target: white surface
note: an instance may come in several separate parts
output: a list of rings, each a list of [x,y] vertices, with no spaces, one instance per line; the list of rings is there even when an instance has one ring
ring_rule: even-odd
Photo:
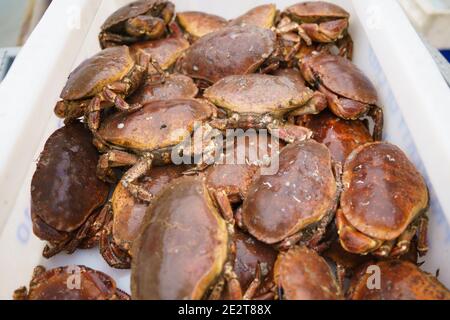
[[[55,0],[45,16],[21,52],[5,81],[0,86],[0,94],[3,102],[0,111],[0,136],[4,137],[0,147],[0,252],[2,259],[0,266],[0,298],[10,298],[14,289],[29,282],[32,270],[38,263],[51,267],[74,264],[83,264],[106,272],[115,278],[122,289],[129,291],[129,271],[120,271],[109,268],[100,256],[97,249],[81,250],[70,256],[62,254],[48,260],[41,258],[41,252],[44,244],[32,234],[29,210],[29,185],[35,166],[34,161],[38,156],[47,138],[61,123],[53,114],[53,107],[69,73],[80,62],[98,51],[97,36],[100,24],[115,8],[128,1],[98,0]],[[430,215],[430,251],[426,258],[425,270],[433,272],[440,267],[440,280],[450,287],[450,230],[446,218],[450,218],[450,165],[450,128],[446,125],[450,116],[450,92],[433,61],[395,0],[341,0],[336,2],[348,10],[352,15],[350,31],[355,41],[355,63],[366,73],[376,86],[386,115],[386,139],[398,144],[410,157],[427,179],[432,197],[432,211]],[[226,1],[175,1],[178,10],[201,10],[231,18],[256,5],[271,1],[255,1],[243,0],[234,2]],[[78,9],[81,14],[80,29],[73,28]],[[276,1],[280,10],[296,0]]]

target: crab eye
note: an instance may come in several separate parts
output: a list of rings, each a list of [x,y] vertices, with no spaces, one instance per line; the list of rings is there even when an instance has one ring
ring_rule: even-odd
[[[164,124],[162,125],[161,125],[160,129],[165,129],[168,127],[166,126],[168,125]]]

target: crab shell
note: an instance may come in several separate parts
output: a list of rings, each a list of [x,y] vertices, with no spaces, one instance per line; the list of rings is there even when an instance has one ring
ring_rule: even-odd
[[[342,177],[344,188],[341,196],[340,205],[346,220],[360,232],[369,237],[381,240],[393,240],[400,236],[410,223],[428,207],[428,190],[423,178],[401,149],[387,142],[376,142],[363,145],[354,150],[346,160]],[[346,250],[352,244],[347,244]]]
[[[149,204],[138,200],[126,190],[122,183],[118,183],[111,199],[112,208],[114,219],[112,229],[114,243],[126,251],[130,250],[132,243],[137,237],[144,220],[145,213]],[[186,166],[172,166],[158,167],[153,168],[149,173],[137,182],[153,195],[157,195],[165,186],[173,180],[182,176],[182,173],[186,170]]]
[[[302,84],[287,77],[262,74],[249,74],[247,75],[236,75],[225,77],[204,91],[204,97],[219,107],[225,110],[230,114],[257,114],[262,115],[267,114],[272,115],[276,118],[280,118],[287,113],[304,105],[313,96],[313,91]]]
[[[99,129],[98,134],[114,148],[125,149],[138,153],[169,149],[183,141],[191,135],[194,130],[194,125],[198,122],[206,121],[214,115],[215,107],[203,100],[185,99],[179,100],[155,101],[144,106],[137,111],[130,114],[124,113],[117,113],[105,119]],[[154,159],[165,163],[170,163],[170,149],[162,157],[162,159]]]
[[[31,184],[31,213],[33,220],[33,230],[39,238],[50,241],[58,240],[81,227],[85,222],[107,199],[109,188],[107,184],[99,180],[96,175],[96,165],[98,161],[98,154],[92,143],[92,135],[80,122],[74,122],[56,131],[49,137],[41,154]]]
[[[283,295],[281,298],[289,300],[338,300],[342,299],[340,289],[330,267],[324,259],[315,251],[304,247],[297,246],[290,249],[286,252],[281,252],[276,260],[274,268],[274,280],[277,287],[282,289]]]
[[[176,17],[177,21],[180,25],[189,35],[191,39],[196,40],[208,34],[216,31],[221,29],[227,25],[227,20],[219,16],[202,12],[194,11],[178,12]]]
[[[245,27],[239,26],[227,27],[211,33],[201,38],[192,45],[179,60],[178,69],[183,73],[193,78],[205,81],[210,83],[214,83],[223,78],[230,75],[238,75],[254,73],[273,52],[276,46],[276,36],[273,31],[249,25]]]
[[[228,232],[226,223],[221,216],[208,192],[206,185],[201,177],[184,177],[174,181],[162,191],[148,209],[146,217],[146,222],[137,241],[133,244],[132,253],[131,290],[133,299],[171,299],[187,299],[191,300],[203,298],[221,275],[229,253]]]
[[[285,13],[287,14],[294,20],[301,23],[318,22],[333,20],[338,19],[349,19],[350,15],[349,13],[339,6],[328,2],[320,1],[309,1],[295,4],[285,9]]]
[[[114,280],[104,273],[91,269],[85,266],[75,266],[60,267],[46,271],[44,267],[39,266],[34,269],[33,277],[30,283],[28,293],[24,287],[17,290],[13,296],[15,300],[129,300],[130,298],[127,294],[118,289]],[[80,288],[69,288],[68,283],[76,283],[72,278],[80,276],[79,284]]]
[[[344,110],[337,110],[333,108],[333,104],[329,100],[329,104],[335,114],[346,119],[353,120],[357,119],[364,115],[368,110],[369,106],[378,104],[378,98],[376,90],[371,82],[360,69],[347,59],[339,56],[324,54],[318,54],[303,59],[300,63],[300,68],[305,79],[313,85],[319,82],[324,88],[342,99]]]
[[[374,276],[373,272],[365,272],[366,268],[352,279],[348,293],[349,299],[354,300],[450,300],[450,291],[433,276],[423,271],[413,263],[401,260],[389,260],[379,262],[375,265],[379,268],[380,280],[380,288],[369,289],[367,285],[370,281],[369,277]]]
[[[229,22],[228,26],[235,26],[233,25],[246,26],[250,25],[257,26],[263,28],[269,29],[273,27],[277,13],[276,5],[272,4],[258,6],[252,9],[235,19]]]
[[[371,134],[365,124],[359,120],[355,120],[351,121],[342,119],[325,110],[319,114],[313,116],[307,115],[302,121],[302,125],[312,130],[314,139],[319,142],[325,144],[329,149],[334,160],[343,164],[351,152],[359,146],[373,141]]]
[[[178,74],[171,74],[161,83],[154,83],[153,81],[149,80],[145,83],[131,96],[126,100],[132,104],[137,103],[144,105],[155,101],[162,100],[185,99],[191,99],[196,97],[198,93],[198,88],[195,84],[192,79],[186,76]]]
[[[331,214],[337,200],[338,192],[337,184],[333,173],[330,153],[324,145],[312,140],[308,140],[303,142],[291,144],[282,149],[279,158],[279,169],[276,175],[263,175],[251,185],[249,192],[243,206],[243,221],[250,234],[259,240],[269,244],[275,244],[317,223],[328,214]]]

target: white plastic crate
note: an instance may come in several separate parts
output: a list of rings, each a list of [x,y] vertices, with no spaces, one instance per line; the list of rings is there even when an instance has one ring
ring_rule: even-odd
[[[21,51],[5,80],[0,85],[1,106],[0,113],[0,217],[0,298],[10,298],[14,289],[29,282],[33,268],[40,263],[48,267],[78,264],[83,264],[108,273],[116,279],[120,288],[129,291],[129,270],[113,270],[103,261],[96,248],[89,250],[78,250],[72,255],[61,254],[49,260],[42,258],[41,253],[45,243],[33,236],[29,211],[31,178],[35,168],[35,162],[47,138],[61,123],[53,114],[54,105],[70,71],[82,61],[98,51],[97,33],[104,19],[127,0],[55,0]],[[350,12],[352,17],[350,30],[355,42],[355,62],[375,84],[385,111],[385,138],[402,147],[426,178],[431,191],[430,233],[429,231],[430,249],[423,268],[433,273],[439,268],[441,281],[450,287],[450,196],[450,128],[447,123],[450,116],[450,91],[429,54],[395,0],[341,0],[336,2]],[[248,0],[230,1],[179,0],[174,2],[178,11],[189,10],[200,10],[232,18],[255,6],[269,1]],[[280,9],[293,4],[295,0],[275,1]]]

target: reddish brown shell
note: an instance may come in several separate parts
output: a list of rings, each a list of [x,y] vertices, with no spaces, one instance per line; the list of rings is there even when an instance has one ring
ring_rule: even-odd
[[[155,83],[150,80],[145,83],[131,96],[127,100],[130,104],[139,103],[143,105],[159,100],[188,99],[195,98],[198,93],[198,89],[192,79],[186,76],[178,74],[172,74],[165,78],[164,83]]]
[[[363,72],[350,61],[348,59],[335,55],[319,54],[306,57],[301,63],[303,69],[310,69],[318,81],[335,94],[360,102],[377,106],[378,98],[376,90],[372,83]]]
[[[149,11],[158,7],[163,7],[168,2],[163,0],[138,0],[130,3],[122,7],[117,10],[107,18],[101,27],[101,30],[104,31],[108,29],[116,27],[119,24],[131,18],[146,14]]]
[[[372,137],[367,127],[363,121],[357,120],[352,121],[344,120],[334,115],[330,112],[325,110],[319,114],[305,117],[302,122],[302,125],[312,130],[313,132],[313,138],[317,141],[326,145],[330,151],[333,159],[343,164],[350,153],[359,146],[373,141]]]
[[[31,207],[32,215],[36,215],[52,228],[59,231],[70,232],[75,230],[81,226],[91,214],[105,202],[108,196],[109,188],[107,184],[99,180],[96,175],[96,168],[98,160],[98,154],[92,143],[92,135],[81,123],[75,122],[56,131],[49,137],[41,154],[31,184]]]
[[[226,224],[215,207],[202,178],[198,177],[184,177],[174,181],[163,190],[147,210],[146,223],[138,239],[133,245],[132,257],[131,288],[133,299],[177,299],[201,299],[222,273],[222,269],[228,254],[228,233]]]
[[[227,20],[219,16],[203,12],[193,11],[187,11],[178,13],[176,18],[181,27],[192,37],[196,39],[200,38],[212,32],[214,32],[226,26],[227,24]]]
[[[273,27],[277,12],[276,6],[273,4],[265,4],[267,5],[262,5],[251,9],[242,15],[232,21],[227,25],[231,26],[238,25],[243,26],[252,25],[257,26],[263,28],[269,29]]]
[[[332,170],[331,157],[327,147],[312,140],[308,140],[303,142],[291,144],[283,148],[279,156],[279,169],[276,175],[263,175],[257,180],[251,186],[243,206],[243,221],[250,234],[262,241],[271,244],[276,243],[321,220],[325,215],[330,213],[337,200],[337,185]]]
[[[372,281],[368,278],[375,275],[373,272],[366,272],[366,268],[352,279],[349,291],[349,298],[353,300],[450,300],[450,291],[433,276],[421,270],[413,263],[401,260],[392,260],[388,261],[382,261],[375,264],[379,267],[380,283],[380,289],[369,289],[367,283]]]
[[[251,73],[257,70],[266,59],[271,55],[275,48],[276,42],[276,37],[274,31],[253,26],[231,26],[209,34],[201,38],[190,47],[180,61],[179,68],[181,72],[193,78],[202,80],[213,83],[229,75],[239,75]]]
[[[274,278],[276,285],[282,289],[283,295],[282,299],[293,300],[338,300],[342,299],[339,287],[331,269],[325,260],[314,251],[305,247],[294,247],[286,252],[280,253],[276,261],[274,269]]]
[[[307,88],[302,84],[292,81],[289,77],[261,74],[250,74],[246,75],[237,75],[229,76],[220,80],[204,91],[204,97],[216,105],[230,112],[253,114],[263,114],[268,113],[276,115],[283,115],[290,111],[302,106],[312,97],[313,93],[311,89]]]
[[[212,105],[202,100],[184,99],[178,100],[157,101],[149,103],[134,113],[117,113],[104,120],[98,132],[101,137],[113,145],[130,149],[137,151],[152,151],[176,145],[191,135],[196,121],[204,121],[212,117],[215,110]]]
[[[39,300],[109,300],[124,299],[128,300],[129,296],[116,288],[116,282],[110,277],[103,273],[84,266],[69,266],[52,269],[47,271],[42,267],[36,267],[28,292],[25,297],[21,293],[25,288],[18,289],[14,295],[14,299]],[[70,288],[68,284],[77,284],[75,277],[79,277],[79,288]]]
[[[313,22],[331,20],[329,19],[343,18],[347,19],[350,17],[349,13],[339,6],[328,2],[320,1],[309,1],[305,2],[299,3],[290,6],[284,10],[289,15],[294,19],[301,22]]]
[[[134,60],[130,54],[130,49],[126,46],[116,46],[118,47],[108,48],[101,51],[92,57],[83,62],[70,74],[67,82],[61,93],[60,97],[65,100],[77,100],[91,97],[100,92],[106,85],[120,80],[126,76],[131,70],[135,64]]]
[[[133,242],[137,237],[144,220],[145,213],[149,204],[138,200],[125,189],[120,182],[116,188],[111,199],[111,203],[114,217],[112,231],[115,244],[126,250],[130,249]],[[173,180],[182,176],[182,174],[187,168],[184,166],[172,166],[155,167],[145,176],[138,181],[139,185],[145,188],[145,190],[156,196],[165,186]]]
[[[423,178],[401,149],[387,142],[377,142],[363,145],[354,150],[350,155],[345,163],[343,175],[344,189],[341,196],[341,207],[345,217],[351,225],[361,232],[373,238],[384,240],[391,240],[396,238],[404,231],[411,221],[426,209],[428,205],[428,194],[427,187]]]

